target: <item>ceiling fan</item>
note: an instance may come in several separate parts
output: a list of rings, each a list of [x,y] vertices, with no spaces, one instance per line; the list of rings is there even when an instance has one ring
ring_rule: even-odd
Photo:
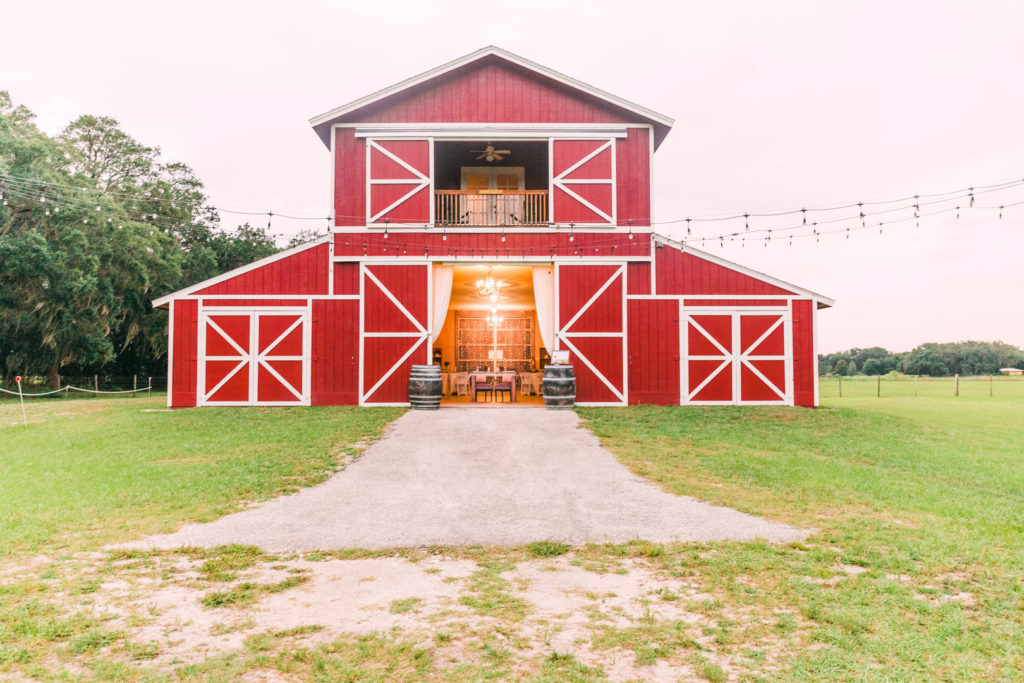
[[[476,158],[478,160],[484,159],[488,162],[501,161],[505,155],[510,155],[512,151],[507,149],[501,150],[496,150],[492,143],[489,142],[484,150],[471,150],[471,153],[480,153]]]

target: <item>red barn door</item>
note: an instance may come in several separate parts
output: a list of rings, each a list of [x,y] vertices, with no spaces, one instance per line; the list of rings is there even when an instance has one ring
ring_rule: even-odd
[[[407,265],[364,264],[361,268],[362,307],[361,318],[361,340],[360,405],[408,405],[408,381],[412,364],[430,363],[428,306],[430,266],[425,264]]]
[[[604,404],[621,405],[626,403],[625,294],[625,265],[568,265],[558,264],[556,270],[558,313],[558,335],[561,348],[569,351],[577,382],[576,402],[583,404]]]
[[[368,224],[428,225],[432,222],[431,179],[431,146],[429,140],[379,140],[367,139],[367,159],[368,177],[367,220]]]
[[[590,225],[603,225],[614,224],[616,211],[614,167],[614,139],[594,140],[556,140],[551,141],[552,191],[552,222],[561,224]]]
[[[791,329],[788,311],[771,310],[715,310],[692,308],[684,312],[684,331],[682,337],[683,403],[710,404],[792,404]]]
[[[199,339],[199,378],[198,405],[309,405],[309,357],[309,314],[306,308],[281,308],[267,307],[258,309],[204,309],[200,312]]]

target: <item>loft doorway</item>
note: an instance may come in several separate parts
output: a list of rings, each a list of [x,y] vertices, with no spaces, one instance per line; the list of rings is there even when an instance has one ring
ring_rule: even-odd
[[[442,405],[483,407],[544,405],[540,393],[543,368],[551,359],[543,338],[550,336],[552,310],[550,287],[544,284],[545,278],[552,270],[552,265],[481,263],[450,265],[451,291],[443,325],[433,342],[433,361],[442,367],[444,394]],[[538,307],[536,281],[540,282],[542,304]]]

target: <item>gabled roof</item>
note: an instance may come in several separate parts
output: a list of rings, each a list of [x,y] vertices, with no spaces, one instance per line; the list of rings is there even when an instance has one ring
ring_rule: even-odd
[[[655,241],[671,246],[683,252],[736,271],[781,288],[813,299],[818,309],[831,307],[835,304],[835,300],[812,291],[792,284],[701,250],[696,249],[686,243],[655,233],[653,237]],[[737,295],[735,298],[742,299],[742,295]]]
[[[309,122],[323,142],[329,146],[331,125],[351,113],[456,70],[488,58],[494,58],[527,70],[591,97],[634,114],[655,125],[658,142],[674,124],[674,119],[582,82],[566,75],[495,46],[488,46],[481,49],[319,115],[311,118]]]

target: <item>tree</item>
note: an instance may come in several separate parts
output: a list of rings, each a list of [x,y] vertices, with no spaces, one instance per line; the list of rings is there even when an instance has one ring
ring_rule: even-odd
[[[146,146],[123,131],[112,117],[81,116],[54,139],[39,131],[28,108],[14,105],[6,92],[0,92],[0,219],[0,366],[4,372],[44,373],[54,385],[61,368],[87,369],[116,368],[124,374],[161,372],[167,344],[167,315],[150,307],[151,299],[276,252],[274,241],[264,230],[245,225],[229,233],[218,230],[218,215],[209,205],[201,181],[185,163],[161,163],[158,147]]]
[[[312,241],[324,235],[324,233],[312,228],[303,228],[294,235],[289,241],[286,246],[287,249],[293,248]]]

